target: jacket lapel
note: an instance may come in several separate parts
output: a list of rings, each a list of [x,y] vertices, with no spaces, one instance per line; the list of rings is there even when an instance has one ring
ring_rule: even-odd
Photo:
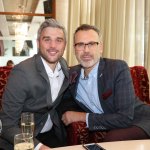
[[[73,66],[73,69],[70,69],[69,74],[69,81],[70,85],[69,88],[74,98],[76,97],[77,89],[78,84],[80,75],[81,73],[81,65],[77,65],[76,67],[75,65],[75,69]]]
[[[106,68],[104,73],[105,63],[105,62],[103,58],[101,58],[100,61],[98,71],[98,92],[99,98],[102,108],[105,113],[109,111],[107,110],[111,110],[110,109],[109,105],[106,99],[107,95],[109,95],[109,92],[113,92],[109,90],[107,92],[105,91],[106,89],[106,85],[105,85],[107,80],[108,80],[107,76],[105,75],[106,71]]]
[[[60,60],[60,62],[61,68],[63,72],[65,77],[64,76],[64,80],[61,88],[59,92],[58,96],[62,94],[67,88],[69,85],[69,70],[67,65],[66,64],[66,63],[63,58]]]
[[[98,70],[98,76],[97,77],[98,81],[97,79],[98,85],[98,92],[100,100],[102,97],[101,96],[103,92],[104,88],[104,76],[103,72],[104,74],[104,69],[105,63],[103,59],[104,58],[100,58],[100,60]]]
[[[46,81],[47,86],[46,84],[47,88],[48,86],[47,91],[47,93],[45,93],[47,96],[46,100],[48,108],[51,108],[52,104],[52,98],[51,94],[50,85],[49,79],[43,64],[41,58],[39,54],[37,54],[35,60],[36,58],[35,62],[36,60],[37,69],[42,78],[44,78]]]

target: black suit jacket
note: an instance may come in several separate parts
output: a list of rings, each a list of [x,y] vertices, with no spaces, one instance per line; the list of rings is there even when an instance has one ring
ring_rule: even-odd
[[[81,70],[81,65],[78,65],[70,68],[70,84],[69,89],[65,95],[64,99],[67,99],[66,105],[67,107],[65,111],[67,110],[71,110],[71,108],[76,111],[77,106],[74,105],[78,104],[83,111],[88,112],[89,112],[88,125],[89,123],[89,130],[109,130],[119,128],[125,128],[130,126],[135,125],[141,128],[150,136],[150,106],[147,105],[142,102],[135,94],[132,80],[130,72],[128,65],[124,61],[120,60],[116,60],[104,58],[101,58],[99,63],[97,80],[98,84],[98,91],[99,98],[102,108],[104,112],[103,114],[98,114],[91,112],[81,103],[76,100],[72,101],[73,97],[75,99],[76,95],[77,87]],[[72,96],[72,97],[71,99],[70,96]]]
[[[67,88],[69,84],[69,75],[68,68],[66,62],[63,58],[61,58],[60,63],[62,69],[65,76],[63,84],[60,90],[57,98],[53,104],[52,100],[49,80],[40,56],[38,53],[37,55],[22,62],[14,67],[10,74],[6,88],[3,96],[2,111],[0,115],[0,119],[2,120],[3,126],[2,134],[2,138],[7,140],[8,141],[13,144],[14,139],[14,135],[21,132],[20,127],[20,117],[22,112],[33,112],[35,117],[35,130],[34,134],[36,138],[36,136],[41,130],[44,126],[47,119],[49,113],[54,124],[57,129],[56,130],[55,129],[57,137],[63,141],[65,139],[62,124],[57,112],[57,108],[59,104],[60,103],[64,92]],[[34,139],[35,146],[40,142],[35,138]]]

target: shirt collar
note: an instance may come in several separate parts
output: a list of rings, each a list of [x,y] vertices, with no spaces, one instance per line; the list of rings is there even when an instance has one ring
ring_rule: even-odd
[[[85,79],[83,80],[89,79],[87,78],[94,76],[92,77],[97,77],[97,72],[99,64],[99,62],[97,62],[97,63],[94,67],[90,72],[88,76],[86,78],[84,75],[84,70],[85,69],[81,68],[81,79]]]
[[[59,71],[61,71],[61,66],[59,62],[58,62],[54,71],[53,73],[53,71],[48,65],[45,60],[41,57],[43,63],[46,71],[49,77],[55,77],[53,76],[58,77],[59,75]]]

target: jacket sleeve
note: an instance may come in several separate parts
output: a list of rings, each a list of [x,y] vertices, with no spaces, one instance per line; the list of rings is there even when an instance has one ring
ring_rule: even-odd
[[[0,113],[0,118],[2,121],[2,135],[1,133],[2,138],[6,140],[12,144],[14,143],[14,135],[20,133],[21,133],[20,122],[20,118],[22,111],[25,106],[24,105],[26,100],[29,99],[30,93],[30,88],[28,82],[29,84],[27,77],[25,73],[19,66],[15,67],[14,68],[11,72],[6,86],[5,91],[3,95],[2,110],[1,115]],[[37,144],[40,142],[36,139],[34,139],[36,145]]]
[[[100,100],[104,113],[100,114],[90,113],[88,118],[89,128],[91,130],[108,130],[118,128],[124,128],[129,126],[132,122],[134,114],[134,105],[135,95],[132,80],[130,73],[129,67],[128,66],[124,61],[118,60],[117,61],[111,62],[108,64],[106,63],[104,71],[102,76],[98,83],[98,88]]]

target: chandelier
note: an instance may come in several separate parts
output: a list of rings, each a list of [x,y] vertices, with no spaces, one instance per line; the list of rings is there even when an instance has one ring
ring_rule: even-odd
[[[15,23],[15,40],[16,38],[15,45],[16,53],[19,55],[23,47],[25,39],[28,33],[28,24],[26,23]]]

